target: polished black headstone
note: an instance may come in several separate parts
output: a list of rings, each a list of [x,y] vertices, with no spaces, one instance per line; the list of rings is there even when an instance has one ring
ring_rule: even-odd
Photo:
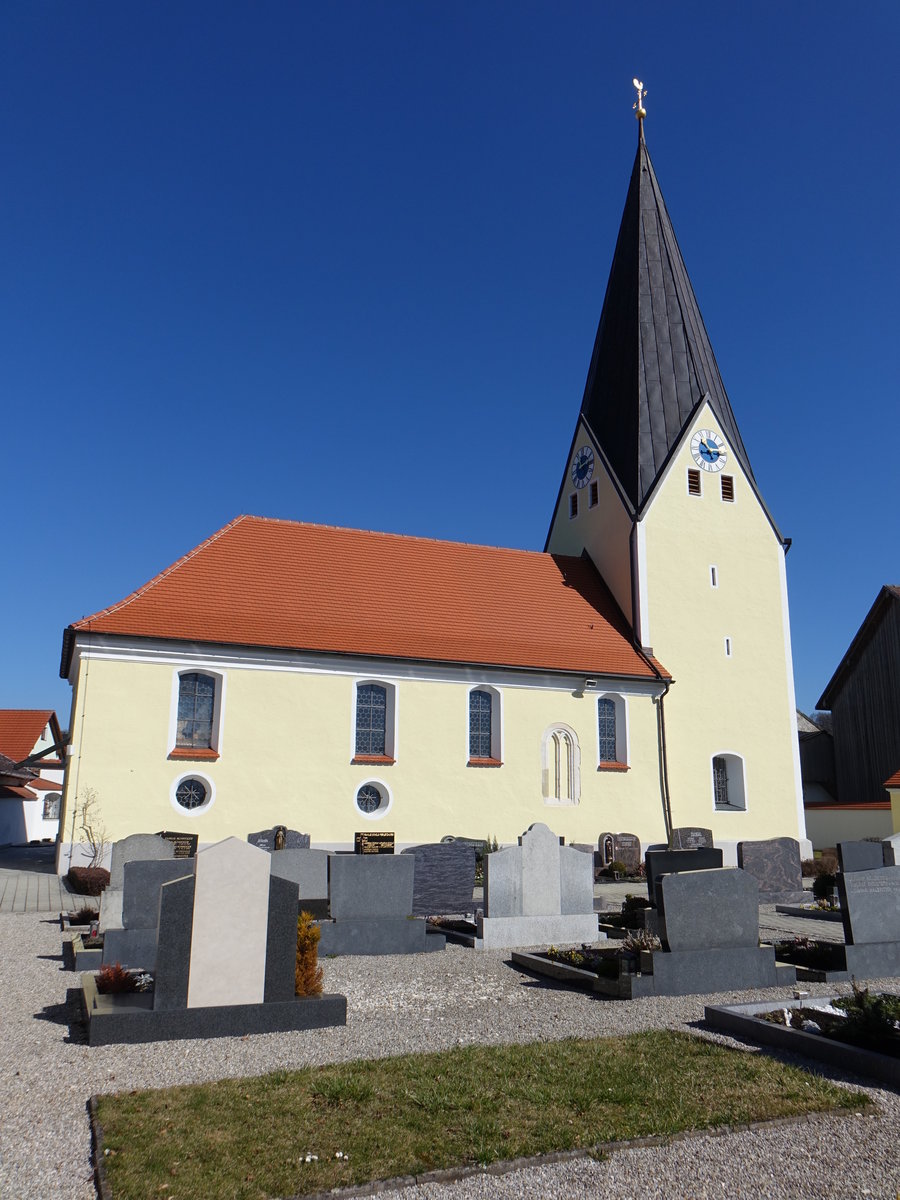
[[[648,850],[645,857],[646,878],[649,898],[654,904],[657,900],[656,885],[660,875],[684,871],[707,870],[723,867],[723,855],[721,849],[702,848],[693,850]]]
[[[404,849],[402,855],[413,855],[415,862],[412,911],[414,915],[423,916],[468,913],[474,911],[475,848],[462,842],[424,844]]]
[[[883,846],[881,841],[843,841],[837,843],[837,853],[841,872],[856,872],[881,868],[885,865],[884,860]]]
[[[195,884],[195,877],[191,876],[161,885],[153,1002],[153,1010],[166,1011],[186,1008],[187,1004],[190,970]]]

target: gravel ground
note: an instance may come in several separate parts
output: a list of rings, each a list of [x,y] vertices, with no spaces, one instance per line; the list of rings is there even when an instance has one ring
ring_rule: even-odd
[[[0,915],[0,936],[6,951],[0,969],[0,1114],[0,1199],[85,1200],[93,1196],[86,1100],[92,1093],[197,1082],[323,1062],[445,1048],[475,1042],[485,1044],[626,1033],[649,1028],[696,1029],[709,996],[617,1002],[544,985],[508,966],[503,952],[475,952],[451,946],[445,952],[402,957],[325,960],[325,990],[343,992],[348,997],[348,1026],[339,1029],[225,1039],[90,1048],[68,1027],[75,976],[63,970],[59,925],[44,914]],[[440,1185],[432,1184],[381,1195],[412,1200],[456,1200],[480,1197],[689,1197],[880,1198],[896,1200],[900,1191],[897,1145],[900,1132],[900,1095],[866,1087],[878,1104],[878,1115],[830,1118],[757,1132],[691,1138],[660,1148],[618,1151],[603,1163],[581,1160]],[[721,993],[718,1002],[773,998],[787,993],[776,991]],[[849,989],[807,985],[813,995]],[[878,982],[896,991],[898,980]]]

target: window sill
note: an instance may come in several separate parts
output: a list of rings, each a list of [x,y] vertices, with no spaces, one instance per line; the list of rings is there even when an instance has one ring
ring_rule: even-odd
[[[351,760],[351,764],[382,765],[392,765],[396,762],[393,757],[382,755],[355,755]]]
[[[205,761],[210,762],[218,760],[219,754],[215,749],[207,748],[175,747],[168,755],[168,760],[195,761]]]
[[[598,766],[598,771],[625,772],[630,769],[628,764],[610,761],[608,762],[601,762]]]
[[[473,767],[502,767],[502,760],[491,758],[470,758],[466,766]]]

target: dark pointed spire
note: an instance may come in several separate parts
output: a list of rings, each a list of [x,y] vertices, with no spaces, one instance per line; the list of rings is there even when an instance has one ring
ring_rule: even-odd
[[[643,137],[643,120],[639,118],[639,141],[585,389],[581,411],[635,510],[640,511],[685,427],[702,400],[708,399],[730,447],[752,479],[749,463]]]

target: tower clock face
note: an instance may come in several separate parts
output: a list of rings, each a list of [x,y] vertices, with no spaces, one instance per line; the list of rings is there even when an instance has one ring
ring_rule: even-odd
[[[711,430],[702,429],[695,433],[691,440],[691,453],[694,460],[701,469],[710,472],[717,472],[723,469],[727,460],[725,444],[722,438]]]
[[[591,478],[594,467],[594,457],[593,452],[588,446],[583,446],[575,453],[571,473],[573,482],[576,488],[583,488]]]

